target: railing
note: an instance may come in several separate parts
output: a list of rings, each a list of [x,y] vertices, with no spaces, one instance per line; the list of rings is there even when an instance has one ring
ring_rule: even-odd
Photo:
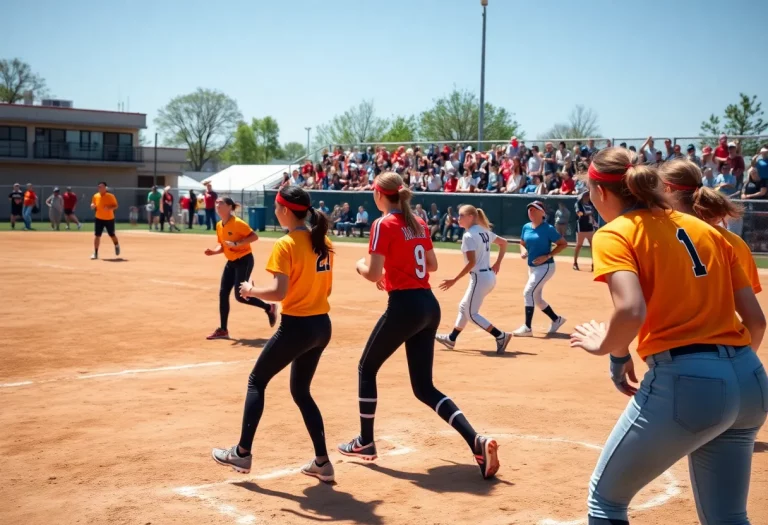
[[[0,143],[0,157],[25,158],[28,156],[27,142],[1,140]]]
[[[34,158],[42,159],[80,160],[90,162],[119,162],[138,163],[143,162],[143,148],[130,146],[117,146],[93,144],[34,142]]]

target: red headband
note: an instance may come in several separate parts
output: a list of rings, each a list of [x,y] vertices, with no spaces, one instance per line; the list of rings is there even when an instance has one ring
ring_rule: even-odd
[[[397,194],[402,187],[403,186],[397,186],[399,187],[395,190],[388,190],[383,188],[376,182],[374,182],[373,187],[374,189],[382,194],[389,196],[393,196]]]
[[[619,182],[625,177],[626,171],[622,174],[604,173],[599,172],[594,166],[594,163],[591,163],[588,169],[588,175],[590,179],[600,182],[605,182],[610,183],[615,182]],[[628,164],[624,167],[628,170],[633,164]]]
[[[692,192],[697,190],[698,186],[681,185],[665,181],[664,180],[664,184],[670,188],[677,191],[690,191]]]
[[[276,202],[285,207],[293,211],[305,211],[309,209],[309,206],[299,204],[290,202],[285,199],[278,193],[276,198]]]

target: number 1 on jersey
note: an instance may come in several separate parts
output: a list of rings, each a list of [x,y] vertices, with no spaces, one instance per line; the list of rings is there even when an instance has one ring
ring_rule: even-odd
[[[417,245],[414,250],[414,256],[416,264],[415,272],[417,277],[422,280],[427,274],[425,252],[424,246]]]
[[[693,270],[696,277],[707,276],[707,268],[702,262],[693,243],[687,233],[683,228],[677,228],[677,240],[684,245],[693,263]]]

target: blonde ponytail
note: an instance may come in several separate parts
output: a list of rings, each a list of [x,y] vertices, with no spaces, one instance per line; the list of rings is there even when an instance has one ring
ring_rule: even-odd
[[[417,219],[410,207],[410,201],[412,197],[412,193],[409,188],[405,185],[401,176],[394,172],[389,171],[380,174],[376,179],[374,184],[387,192],[381,194],[391,202],[398,204],[400,208],[407,226],[411,229],[416,236],[421,236],[425,235],[425,231],[421,224]]]
[[[486,214],[481,208],[477,208],[477,222],[485,228],[491,230],[493,226],[489,221]]]
[[[586,177],[589,183],[602,187],[618,196],[627,205],[643,205],[649,208],[668,210],[673,209],[672,203],[664,191],[662,181],[655,167],[650,166],[633,164],[638,160],[631,151],[618,147],[610,147],[600,151],[593,157],[592,166],[601,174],[622,176],[618,181],[599,181],[590,179]]]
[[[659,168],[659,174],[674,198],[677,202],[682,211],[692,210],[697,217],[710,224],[717,224],[727,217],[738,218],[743,215],[743,207],[728,198],[716,190],[703,186],[701,169],[696,165],[685,159],[680,159],[667,162]]]

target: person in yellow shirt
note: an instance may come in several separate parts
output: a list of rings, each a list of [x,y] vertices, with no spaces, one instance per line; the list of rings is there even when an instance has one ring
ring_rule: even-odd
[[[113,242],[116,256],[120,256],[120,248],[118,239],[115,233],[115,217],[114,212],[118,207],[118,203],[115,196],[107,191],[107,185],[105,181],[98,184],[98,191],[92,198],[90,208],[95,211],[94,228],[94,251],[91,257],[92,261],[98,259],[98,255],[101,237],[105,229]]]
[[[666,187],[666,191],[671,194],[674,206],[677,211],[695,216],[713,226],[726,240],[733,248],[741,266],[750,282],[755,294],[761,293],[762,289],[756,264],[749,247],[741,237],[729,231],[721,225],[726,219],[741,219],[743,215],[743,207],[716,190],[703,186],[702,180],[703,176],[699,167],[686,159],[680,159],[667,162],[660,167],[659,171]]]
[[[289,232],[276,242],[266,266],[273,279],[268,286],[256,288],[248,281],[241,283],[241,292],[244,296],[282,302],[282,315],[278,329],[264,347],[249,377],[240,441],[230,448],[214,448],[211,453],[214,460],[239,472],[249,473],[252,462],[251,451],[255,433],[263,412],[265,390],[270,380],[291,363],[290,391],[301,412],[315,449],[315,458],[302,469],[303,473],[326,482],[334,481],[334,470],[327,453],[322,416],[310,393],[311,382],[323,352],[331,338],[330,306],[328,300],[332,287],[333,253],[331,243],[327,236],[328,220],[322,212],[313,208],[309,194],[297,186],[285,186],[279,190],[275,205],[275,214],[280,225]]]
[[[230,310],[230,294],[234,290],[236,300],[240,303],[255,306],[264,310],[268,318],[270,327],[275,325],[277,317],[277,308],[275,304],[270,304],[257,298],[247,298],[242,296],[237,284],[249,279],[254,265],[251,244],[258,239],[258,235],[251,229],[249,225],[234,214],[238,206],[230,197],[219,198],[215,201],[216,211],[221,219],[216,225],[216,230],[218,245],[215,249],[206,249],[204,253],[208,256],[223,254],[227,260],[222,274],[219,293],[220,326],[206,338],[209,340],[229,338],[228,325],[228,318]]]
[[[610,354],[611,379],[620,391],[632,397],[608,439],[590,481],[588,501],[589,525],[629,524],[627,510],[635,494],[686,455],[699,519],[703,523],[749,523],[746,509],[753,449],[757,432],[766,420],[768,377],[754,349],[760,347],[766,327],[765,316],[730,244],[717,230],[694,216],[675,211],[656,168],[638,165],[631,151],[614,147],[597,152],[587,174],[592,203],[607,223],[594,235],[593,254],[595,280],[607,283],[615,307],[608,324],[593,322],[578,326],[571,336],[571,345],[597,355]],[[637,353],[650,367],[638,388],[634,388],[635,369],[628,345],[638,336]]]

